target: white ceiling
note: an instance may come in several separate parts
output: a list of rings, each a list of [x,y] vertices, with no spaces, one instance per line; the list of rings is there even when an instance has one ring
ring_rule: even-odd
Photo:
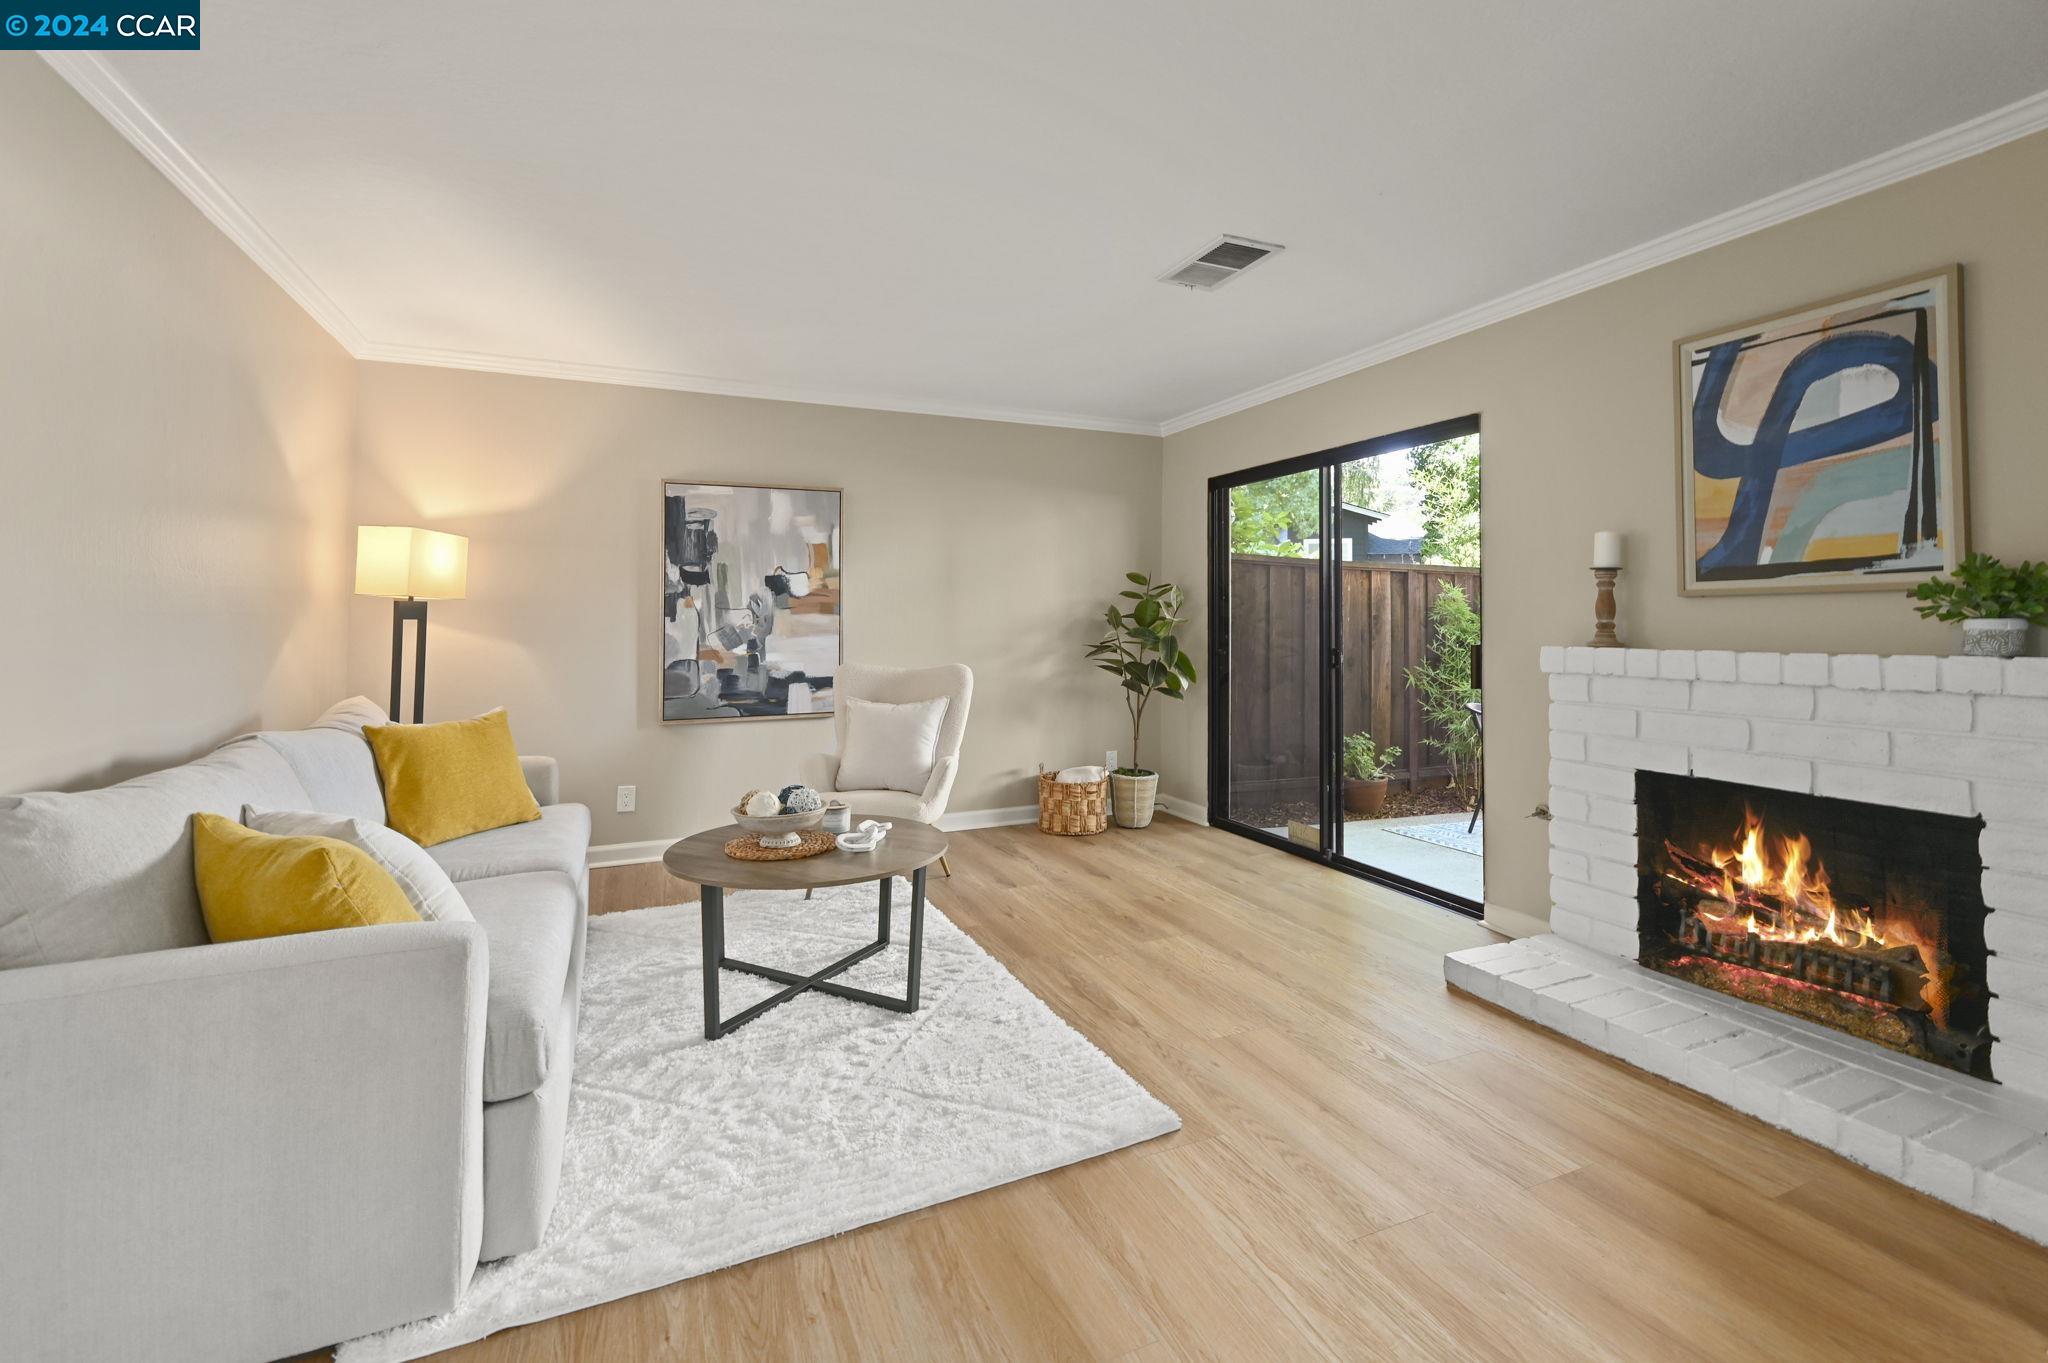
[[[446,0],[404,7],[356,0],[208,0],[204,52],[54,60],[357,352],[366,356],[1156,431],[1300,375],[1356,366],[1373,347],[2035,95],[2048,80],[2048,7],[2039,0],[1545,0],[1151,0],[683,2],[679,0]],[[1155,283],[1155,276],[1224,231],[1286,244],[1287,252],[1211,295]],[[2048,99],[1997,122],[1996,137],[2048,123]],[[1793,193],[1774,216],[1812,205]]]

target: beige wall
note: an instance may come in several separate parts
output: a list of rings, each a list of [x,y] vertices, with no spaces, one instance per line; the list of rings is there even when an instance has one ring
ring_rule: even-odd
[[[854,661],[971,662],[981,686],[954,810],[1028,805],[1034,764],[1085,760],[1128,741],[1113,688],[1077,659],[1124,568],[1156,564],[1205,602],[1204,490],[1208,475],[1476,411],[1484,420],[1489,682],[1489,901],[1531,915],[1545,912],[1544,826],[1526,815],[1545,795],[1544,703],[1535,649],[1588,630],[1587,536],[1598,527],[1629,533],[1621,624],[1639,645],[1941,651],[1950,637],[1887,594],[1681,600],[1674,589],[1672,338],[1953,261],[1964,263],[1972,540],[1997,554],[2039,556],[2048,495],[2048,345],[2039,319],[2048,316],[2048,134],[2037,137],[1165,440],[1141,438],[374,364],[357,365],[39,60],[0,55],[1,274],[0,445],[11,511],[0,545],[11,666],[0,670],[0,705],[17,718],[0,740],[0,789],[86,784],[183,757],[245,727],[302,722],[346,688],[385,695],[389,620],[385,603],[348,597],[353,523],[390,520],[453,529],[473,537],[471,599],[434,608],[429,711],[445,717],[507,704],[523,746],[563,756],[570,795],[594,806],[599,842],[658,840],[712,823],[736,791],[786,776],[801,755],[830,745],[829,720],[663,727],[654,721],[659,481],[663,476],[836,484],[847,489],[847,657]],[[1151,726],[1169,794],[1205,803],[1205,710],[1161,705]],[[638,814],[611,814],[614,786],[640,787]]]
[[[1079,656],[1126,569],[1156,561],[1160,441],[1148,438],[372,363],[360,366],[354,520],[414,523],[471,537],[469,599],[432,606],[427,718],[450,718],[505,704],[521,748],[562,757],[566,796],[592,806],[598,844],[668,839],[717,824],[744,789],[794,778],[800,757],[833,747],[830,718],[662,725],[656,721],[661,564],[659,484],[663,477],[843,487],[846,659],[907,666],[961,660],[976,669],[975,707],[951,808],[957,812],[1034,804],[1036,765],[1098,760],[1105,745],[1127,746],[1115,686]],[[350,684],[380,701],[388,694],[389,604],[360,598],[351,613]],[[638,813],[613,814],[618,784],[638,786]]]
[[[89,785],[182,758],[254,725],[305,723],[342,683],[344,538],[353,362],[314,322],[42,62],[27,53],[0,53],[0,481],[7,509],[0,545],[0,637],[6,641],[0,684],[0,790]]]
[[[1947,651],[1950,627],[1920,620],[1891,593],[1688,599],[1677,595],[1672,342],[1677,338],[1957,261],[1963,263],[1971,544],[2010,558],[2048,552],[2048,319],[2048,135],[2040,135],[1375,367],[1167,438],[1162,506],[1164,570],[1205,592],[1204,487],[1210,475],[1474,412],[1482,414],[1487,680],[1488,903],[1542,918],[1548,914],[1545,825],[1527,816],[1546,796],[1546,690],[1536,664],[1540,644],[1582,641],[1590,631],[1589,540],[1595,528],[1626,531],[1630,566],[1621,583],[1622,637],[1641,646],[1843,651]],[[1173,717],[1166,790],[1206,802],[1206,711],[1191,706]]]

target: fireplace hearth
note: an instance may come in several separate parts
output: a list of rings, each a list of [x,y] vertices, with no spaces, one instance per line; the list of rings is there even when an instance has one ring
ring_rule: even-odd
[[[1992,1079],[1980,837],[1983,821],[1661,772],[1636,772],[1639,963],[1651,969],[1982,1079]]]
[[[2048,1245],[2048,660],[1552,647],[1540,651],[1549,690],[1549,931],[1448,954],[1444,973],[1453,987]]]

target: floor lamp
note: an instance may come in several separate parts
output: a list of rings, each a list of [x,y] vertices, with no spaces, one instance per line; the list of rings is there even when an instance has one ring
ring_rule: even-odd
[[[404,626],[408,620],[416,623],[412,723],[423,723],[427,606],[434,599],[462,599],[466,594],[468,538],[443,532],[398,526],[358,526],[355,594],[391,598],[393,604],[391,681],[388,712],[393,722],[398,722],[401,690]]]

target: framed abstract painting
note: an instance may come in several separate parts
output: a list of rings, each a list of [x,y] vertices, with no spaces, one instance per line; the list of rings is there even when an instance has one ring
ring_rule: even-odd
[[[1966,494],[1960,342],[1960,269],[1953,267],[1676,343],[1681,588],[1685,595],[1852,590],[1906,590],[1923,579],[1955,568],[1964,551]]]
[[[842,657],[841,492],[837,489],[664,481],[662,486],[663,538],[660,705],[662,722],[810,717],[833,713],[834,679]]]

